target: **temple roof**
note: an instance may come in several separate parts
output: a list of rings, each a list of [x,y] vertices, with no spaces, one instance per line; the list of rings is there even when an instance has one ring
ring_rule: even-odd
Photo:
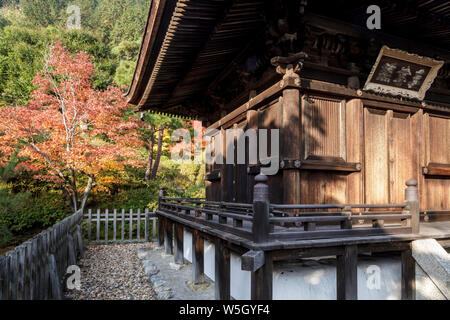
[[[252,40],[266,30],[267,6],[263,0],[154,0],[151,4],[135,73],[127,96],[129,103],[137,105],[139,110],[154,110],[163,112],[176,113],[186,101],[206,93],[212,85],[222,80],[235,65],[236,58],[244,52],[245,48],[252,45]],[[381,7],[382,17],[382,30],[370,31],[371,36],[382,39],[383,43],[414,51],[421,46],[420,54],[437,57],[450,63],[450,2],[435,0],[397,1],[361,1],[343,0],[329,1],[319,0],[313,1],[293,0],[301,6],[306,5],[305,22],[322,26],[336,33],[347,33],[353,36],[367,36],[366,20],[368,16],[366,10],[368,5],[377,4]],[[341,22],[349,27],[333,31]]]

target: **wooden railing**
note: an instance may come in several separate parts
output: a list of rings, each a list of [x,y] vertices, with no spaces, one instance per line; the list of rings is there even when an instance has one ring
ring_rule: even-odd
[[[66,218],[49,229],[44,231],[12,250],[6,253],[5,257],[0,257],[0,300],[19,300],[24,299],[31,300],[62,299],[62,281],[66,273],[68,266],[76,264],[78,256],[84,256],[80,223],[82,218],[82,213],[81,211]]]
[[[292,241],[310,239],[319,239],[344,237],[418,233],[419,221],[419,213],[417,181],[411,180],[407,182],[405,202],[400,204],[269,204],[269,193],[266,176],[258,175],[255,179],[253,204],[244,203],[214,202],[195,199],[177,198],[169,198],[164,196],[163,189],[160,193],[158,214],[180,223],[187,221],[211,228],[219,232],[235,235],[255,243],[277,241]]]
[[[112,210],[106,209],[102,212],[99,208],[95,211],[88,209],[88,212],[83,215],[83,221],[87,226],[85,237],[89,244],[96,244],[138,242],[146,242],[151,239],[156,239],[157,233],[157,219],[154,212],[149,212],[148,207],[143,210],[139,209],[135,210],[115,209]],[[95,233],[95,237],[93,237],[93,230]]]

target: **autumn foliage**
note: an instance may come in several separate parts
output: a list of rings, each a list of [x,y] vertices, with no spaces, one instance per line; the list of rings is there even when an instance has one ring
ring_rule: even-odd
[[[73,210],[83,209],[88,196],[94,187],[106,186],[118,178],[107,173],[120,170],[126,165],[140,166],[137,148],[143,144],[135,129],[141,124],[135,117],[126,115],[129,108],[119,88],[111,87],[104,91],[94,90],[92,83],[94,68],[89,55],[84,52],[79,52],[73,56],[58,42],[49,48],[43,70],[34,79],[35,90],[32,94],[32,101],[26,106],[0,108],[0,165],[4,164],[17,148],[21,148],[19,155],[28,159],[20,164],[23,169],[34,172],[36,178],[52,182],[63,191]]]

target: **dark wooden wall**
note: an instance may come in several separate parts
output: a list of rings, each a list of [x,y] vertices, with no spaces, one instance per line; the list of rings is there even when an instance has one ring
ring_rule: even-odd
[[[271,203],[297,203],[310,204],[333,203],[402,203],[404,199],[405,182],[412,178],[419,180],[421,211],[450,209],[450,108],[448,113],[408,107],[398,103],[391,103],[341,96],[327,92],[312,92],[303,88],[285,88],[265,99],[252,110],[244,109],[240,115],[223,120],[219,127],[223,130],[236,126],[243,129],[254,128],[280,129],[280,161],[285,161],[286,167],[273,176],[269,176],[270,199]],[[258,168],[247,170],[248,156],[246,165],[218,165],[208,166],[207,173],[220,172],[220,178],[207,182],[207,200],[218,201],[252,202],[251,192],[255,173],[259,172]],[[294,160],[302,161],[301,168],[294,168]],[[424,168],[430,168],[426,175]]]

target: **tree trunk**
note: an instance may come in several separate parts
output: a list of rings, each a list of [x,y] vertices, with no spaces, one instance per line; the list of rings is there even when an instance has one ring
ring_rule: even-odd
[[[145,180],[147,183],[150,179],[152,169],[153,161],[153,140],[151,137],[148,142],[149,148],[149,153],[147,161],[147,165],[145,175]]]
[[[95,184],[95,181],[93,177],[92,176],[88,176],[88,182],[81,198],[81,202],[79,207],[78,210],[84,211],[85,206],[89,195],[91,191]]]
[[[156,155],[154,164],[152,169],[150,178],[153,179],[155,178],[157,173],[160,160],[161,153],[162,149],[163,137],[164,128],[165,127],[161,126],[159,128],[158,140],[157,153]]]

